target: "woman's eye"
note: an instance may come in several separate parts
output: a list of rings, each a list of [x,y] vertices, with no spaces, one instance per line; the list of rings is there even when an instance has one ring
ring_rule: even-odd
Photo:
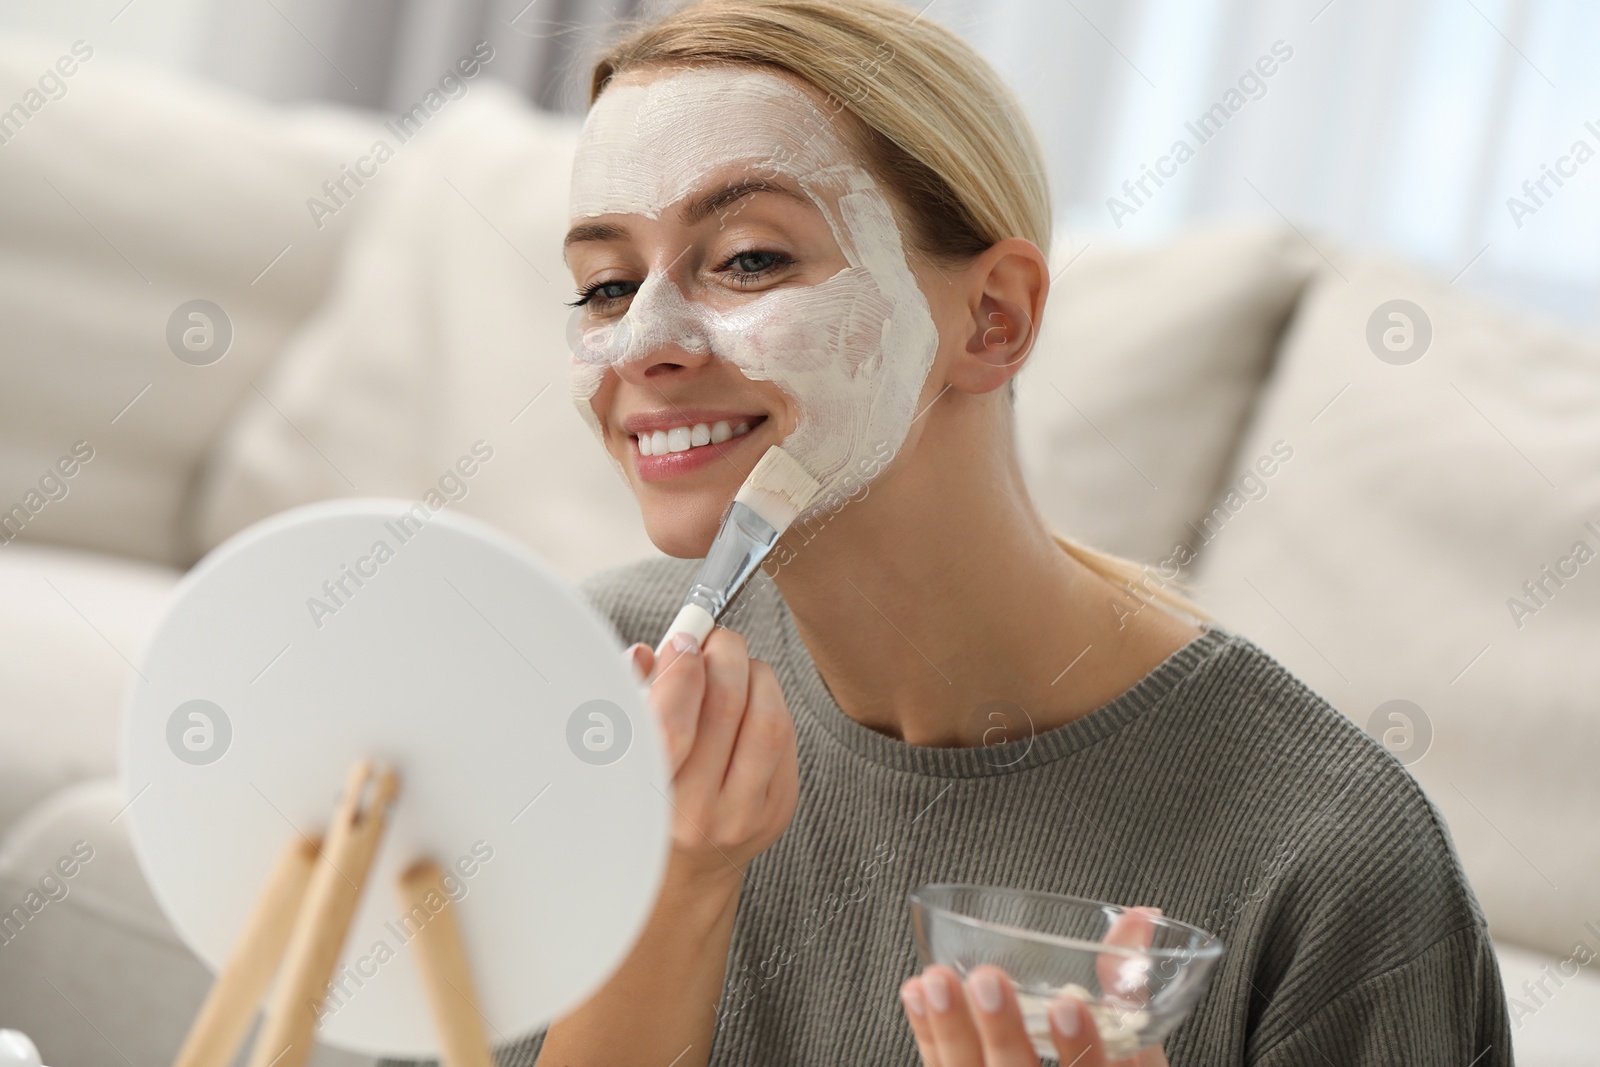
[[[630,281],[616,280],[594,283],[580,289],[578,299],[568,304],[574,307],[592,305],[603,307],[614,301],[621,300],[636,291],[639,283]]]
[[[775,270],[793,263],[791,258],[781,253],[759,250],[751,250],[734,254],[725,261],[720,270],[727,273],[736,283],[743,284],[757,280]]]
[[[716,269],[738,285],[746,285],[759,280],[782,268],[793,264],[794,260],[783,253],[763,250],[750,250],[733,254]],[[576,300],[568,303],[574,307],[587,307],[593,312],[597,313],[610,309],[611,305],[632,295],[639,289],[641,282],[623,280],[614,280],[594,283],[580,289]]]

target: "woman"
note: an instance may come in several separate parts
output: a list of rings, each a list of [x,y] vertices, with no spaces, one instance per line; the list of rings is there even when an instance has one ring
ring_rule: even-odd
[[[1250,642],[1196,618],[1180,598],[1134,566],[1053,537],[1030,504],[1013,445],[1011,395],[1046,303],[1050,222],[1046,180],[1033,137],[994,73],[950,32],[886,0],[706,0],[628,37],[599,62],[575,169],[567,258],[578,285],[572,395],[637,495],[650,537],[671,558],[602,574],[587,589],[629,642],[675,768],[673,850],[656,912],[624,966],[582,1006],[518,1048],[511,1062],[553,1064],[813,1064],[922,1062],[933,1067],[1035,1064],[1008,977],[989,967],[961,982],[944,967],[917,972],[904,895],[923,881],[964,881],[1045,890],[1152,907],[1216,932],[1228,947],[1202,1002],[1145,1064],[1510,1064],[1507,1018],[1485,924],[1437,814],[1400,764]],[[780,443],[826,487],[703,649],[689,640],[652,655],[733,495],[766,448]],[[1105,1062],[1087,1008],[1067,998],[1050,1012],[1061,1062]]]

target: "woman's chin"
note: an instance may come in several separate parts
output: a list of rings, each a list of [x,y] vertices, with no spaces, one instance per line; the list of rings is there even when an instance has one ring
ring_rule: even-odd
[[[706,556],[719,528],[724,509],[714,501],[687,500],[663,501],[645,505],[644,520],[647,533],[654,545],[665,554],[676,558],[699,559]]]

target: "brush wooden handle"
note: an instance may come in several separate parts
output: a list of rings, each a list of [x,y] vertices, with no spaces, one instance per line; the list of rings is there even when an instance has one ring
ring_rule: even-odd
[[[439,1037],[442,1067],[495,1067],[452,902],[441,889],[442,871],[433,860],[421,859],[401,875],[398,886],[404,924],[420,915],[417,931],[411,942],[416,952],[416,962]],[[438,911],[428,907],[429,893],[438,895]]]
[[[391,769],[378,770],[372,761],[362,760],[352,769],[343,795],[326,835],[322,853],[313,871],[303,905],[286,949],[283,967],[248,1067],[302,1067],[314,1048],[315,1033],[325,992],[342,949],[386,822],[388,808],[398,791],[398,779]],[[369,780],[372,784],[370,802],[362,807]]]
[[[319,853],[319,842],[295,837],[281,853],[224,967],[220,970],[174,1062],[174,1067],[228,1067],[256,1014],[284,952]]]

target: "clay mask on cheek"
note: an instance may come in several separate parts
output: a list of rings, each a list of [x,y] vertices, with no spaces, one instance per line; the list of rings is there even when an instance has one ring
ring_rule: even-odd
[[[823,509],[843,480],[870,478],[903,443],[939,340],[929,307],[910,269],[890,206],[874,180],[851,157],[826,112],[790,82],[770,73],[729,67],[680,70],[643,85],[623,84],[608,87],[587,117],[574,164],[571,218],[631,213],[655,218],[693,192],[709,171],[747,164],[753,177],[785,176],[800,187],[824,214],[848,265],[818,285],[777,287],[722,312],[689,298],[664,274],[652,271],[633,295],[626,316],[603,324],[574,319],[571,395],[591,428],[601,430],[590,403],[607,368],[638,360],[665,343],[728,360],[751,380],[771,380],[795,400],[798,426],[780,444],[824,485],[811,510]]]

